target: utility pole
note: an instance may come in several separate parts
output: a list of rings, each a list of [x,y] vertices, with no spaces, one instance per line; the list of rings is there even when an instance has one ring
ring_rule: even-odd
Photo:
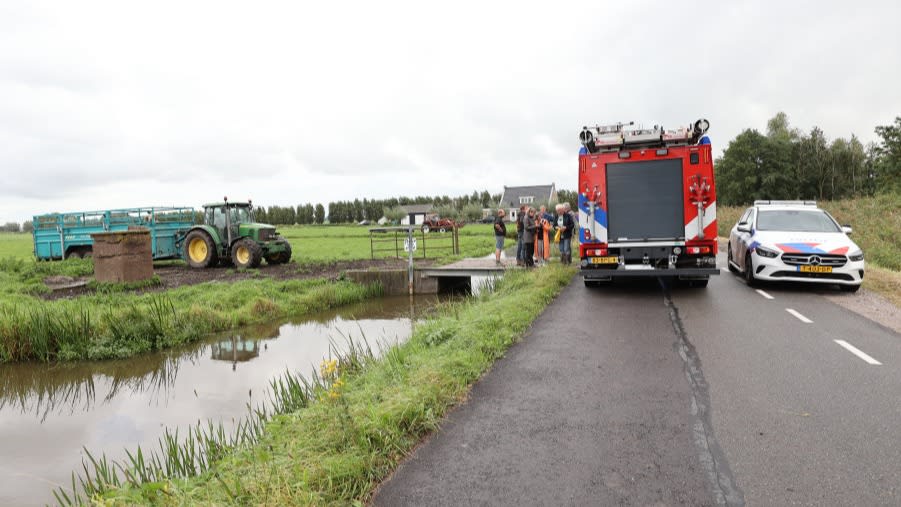
[[[407,232],[408,268],[408,288],[410,297],[414,294],[414,273],[413,264],[415,239],[413,233],[415,225],[412,221],[408,226]]]

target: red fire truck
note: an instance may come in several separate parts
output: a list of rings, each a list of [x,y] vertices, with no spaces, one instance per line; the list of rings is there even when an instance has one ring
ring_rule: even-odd
[[[710,123],[702,119],[690,125],[672,130],[657,126],[651,129],[631,128],[634,123],[584,127],[579,137],[582,143],[579,159],[578,201],[581,271],[586,286],[595,286],[618,277],[671,277],[697,287],[706,287],[710,275],[720,274],[716,266],[717,243],[716,200],[713,163],[709,139],[705,135]]]

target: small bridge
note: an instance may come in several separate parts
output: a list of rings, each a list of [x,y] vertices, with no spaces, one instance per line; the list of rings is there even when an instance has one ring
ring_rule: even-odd
[[[416,268],[416,271],[424,278],[431,278],[437,281],[439,293],[454,292],[464,292],[473,293],[478,290],[479,279],[485,279],[502,276],[505,270],[515,266],[515,260],[502,259],[502,263],[498,265],[492,256],[485,258],[467,258],[445,266]]]
[[[480,276],[496,276],[502,274],[505,270],[515,266],[515,260],[509,259],[502,259],[502,264],[497,265],[493,257],[487,258],[466,258],[448,265],[433,267],[416,268],[425,277],[441,278],[446,277],[452,278]]]
[[[418,294],[473,292],[484,280],[502,276],[506,269],[514,269],[516,264],[514,259],[502,259],[502,265],[496,265],[493,256],[489,258],[467,258],[449,265],[432,267],[415,267],[414,272],[414,291]],[[409,272],[405,269],[374,270],[347,270],[347,276],[358,283],[368,284],[377,282],[382,285],[386,295],[403,295],[409,292]]]

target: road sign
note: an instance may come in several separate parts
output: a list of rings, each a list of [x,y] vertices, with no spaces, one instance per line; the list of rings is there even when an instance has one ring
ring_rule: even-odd
[[[405,252],[409,252],[411,251],[410,247],[410,243],[411,239],[412,239],[412,251],[416,252],[417,248],[417,238],[413,237],[413,238],[404,238],[404,244],[403,248]]]

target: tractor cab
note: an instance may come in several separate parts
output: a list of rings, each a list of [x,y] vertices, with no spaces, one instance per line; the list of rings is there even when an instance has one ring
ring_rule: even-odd
[[[277,234],[274,226],[255,222],[252,202],[229,202],[226,197],[223,202],[204,204],[204,224],[195,227],[188,234],[185,240],[185,257],[191,267],[211,267],[221,260],[226,261],[230,260],[237,268],[256,268],[264,258],[268,264],[278,264],[287,262],[291,256],[291,248],[289,243]]]
[[[268,228],[274,230],[273,226],[265,224],[258,224],[254,222],[253,208],[251,203],[235,202],[226,202],[204,204],[204,223],[215,228],[221,237],[228,237],[229,233],[234,238],[245,236],[258,237],[260,229]]]

